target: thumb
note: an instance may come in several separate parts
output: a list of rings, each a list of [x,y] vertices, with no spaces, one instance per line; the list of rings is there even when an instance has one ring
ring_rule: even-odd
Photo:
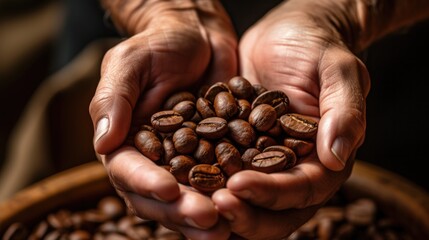
[[[320,101],[320,110],[321,116],[317,138],[317,151],[322,164],[330,170],[338,171],[343,170],[352,155],[362,143],[364,139],[366,128],[366,98],[369,92],[370,84],[369,75],[364,65],[359,59],[349,52],[336,48],[327,51],[321,61],[321,68],[320,80],[321,84]]]

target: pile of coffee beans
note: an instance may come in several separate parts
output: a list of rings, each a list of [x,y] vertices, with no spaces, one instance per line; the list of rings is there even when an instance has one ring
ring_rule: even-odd
[[[3,234],[1,239],[6,240],[37,240],[41,239],[50,240],[58,240],[62,239],[66,240],[110,240],[136,240],[140,239],[155,240],[185,240],[186,238],[180,233],[173,231],[154,221],[142,219],[137,217],[127,210],[127,208],[122,199],[115,195],[103,197],[99,200],[97,206],[78,210],[71,210],[68,208],[62,208],[47,214],[43,219],[31,226],[18,222],[12,223]]]
[[[125,240],[135,240],[139,239],[154,240],[185,240],[185,236],[178,232],[173,231],[154,221],[138,218],[129,211],[121,199],[115,195],[102,197],[98,202],[97,206],[84,209],[71,210],[67,208],[62,208],[47,214],[44,218],[32,225],[26,225],[18,222],[11,224],[8,228],[0,237],[4,240],[44,239],[49,240],[65,239],[74,240],[87,240],[91,239],[98,240],[106,239]],[[360,198],[349,201],[335,197],[323,207],[309,220],[287,238],[281,240],[353,240],[357,239],[380,240],[409,240],[416,239],[402,226],[396,222],[394,218],[389,217],[379,209],[375,202],[369,198]]]
[[[367,240],[405,240],[420,239],[414,237],[400,224],[393,218],[388,216],[379,209],[375,202],[369,198],[361,198],[347,202],[342,201],[336,203],[332,200],[325,206],[318,210],[314,216],[286,239],[287,240],[348,240],[352,239]]]
[[[225,82],[218,82],[210,86],[203,87],[195,94],[189,91],[183,91],[173,94],[166,100],[162,110],[153,114],[147,124],[143,124],[140,128],[131,134],[134,146],[146,157],[169,170],[179,182],[193,187],[201,192],[209,194],[218,189],[224,187],[226,180],[235,173],[244,169],[249,169],[267,173],[276,172],[289,169],[296,165],[299,160],[314,150],[314,141],[318,126],[317,119],[289,111],[290,100],[284,92],[277,90],[268,90],[260,85],[251,84],[248,80],[240,76],[236,76]]]

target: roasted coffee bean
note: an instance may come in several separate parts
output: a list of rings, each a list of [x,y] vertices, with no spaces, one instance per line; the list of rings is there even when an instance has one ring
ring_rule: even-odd
[[[213,144],[209,141],[203,138],[199,139],[198,147],[196,149],[193,156],[194,156],[194,158],[198,163],[211,164],[215,163],[216,159],[215,158],[215,149]]]
[[[242,168],[245,169],[252,169],[252,161],[255,156],[261,153],[257,148],[247,148],[241,156],[242,162],[243,163]]]
[[[284,153],[280,151],[266,151],[268,152],[263,152],[255,156],[252,160],[252,169],[258,171],[266,173],[270,173],[282,171],[286,165],[287,161],[286,157]]]
[[[237,101],[237,105],[238,109],[237,118],[245,120],[247,120],[250,114],[251,110],[251,105],[248,100],[242,99],[238,99]]]
[[[190,170],[189,175],[189,181],[190,185],[199,191],[207,193],[215,192],[214,191],[224,187],[226,181],[221,169],[215,166],[207,164],[197,164]]]
[[[281,136],[284,132],[281,126],[281,124],[279,120],[278,121],[278,117],[275,122],[271,128],[266,131],[266,134],[272,137],[276,138]]]
[[[226,142],[222,142],[218,144],[217,144],[215,148],[215,153],[217,161],[219,164],[221,168],[226,174],[229,178],[231,176],[242,169],[242,162],[240,153],[235,146],[230,143]]]
[[[135,135],[134,142],[135,147],[145,156],[153,161],[157,161],[162,157],[163,149],[161,141],[154,133],[146,130],[141,130],[143,131],[140,131]]]
[[[296,154],[299,157],[305,156],[309,154],[314,148],[314,143],[310,141],[306,140],[299,139],[287,137],[283,141],[283,145],[292,149]]]
[[[228,127],[227,122],[225,119],[218,117],[210,117],[212,118],[208,118],[204,119],[198,123],[196,129],[196,133],[200,136],[204,138],[211,139],[219,139],[223,137],[227,134],[228,130]]]
[[[186,101],[182,101],[178,103],[171,109],[179,113],[183,117],[184,121],[187,121],[191,119],[194,115],[196,111],[196,106],[195,102],[187,100]]]
[[[192,154],[197,147],[198,143],[198,137],[195,131],[190,128],[188,128],[184,127],[179,129],[174,133],[172,138],[174,146],[174,147],[178,153],[183,154]]]
[[[280,122],[283,129],[286,133],[292,137],[303,139],[307,139],[312,138],[316,135],[318,127],[318,126],[317,122],[312,118],[308,116],[300,114],[294,113],[287,113],[289,114],[285,114],[280,117]]]
[[[179,155],[170,160],[170,167],[171,165],[170,171],[177,180],[180,183],[185,184],[189,184],[189,180],[188,178],[189,172],[192,167],[196,165],[196,161],[192,158],[188,156],[184,155]]]
[[[212,102],[204,98],[201,97],[197,99],[196,105],[196,109],[198,113],[203,119],[213,117],[217,116],[216,115],[215,110],[214,110]]]
[[[165,110],[169,110],[173,109],[174,106],[180,102],[185,101],[190,101],[194,102],[196,101],[196,97],[190,92],[186,91],[181,91],[171,95],[165,102],[163,108]]]
[[[254,94],[254,89],[252,85],[248,80],[241,76],[235,76],[230,79],[227,83],[228,86],[230,90],[236,98],[243,99],[251,100],[255,93]]]
[[[234,117],[238,114],[238,106],[236,100],[233,95],[229,92],[221,92],[216,95],[216,96],[213,103],[213,106],[217,117],[220,117],[225,119],[228,120]]]
[[[249,116],[248,122],[257,130],[261,132],[263,132],[269,130],[274,124],[277,118],[277,115],[275,110],[271,105],[265,104],[260,104],[253,108]]]
[[[284,160],[286,161],[285,165],[283,169],[285,170],[291,168],[296,165],[297,159],[295,152],[291,149],[285,146],[279,145],[274,145],[272,146],[266,147],[263,151],[263,152],[276,151],[283,152],[284,155],[286,159]]]
[[[284,114],[288,111],[289,103],[289,99],[287,95],[283,92],[279,90],[269,90],[271,91],[266,91],[262,93],[253,100],[252,105],[252,109],[261,104],[267,104],[271,106],[275,109],[278,116],[280,116]]]
[[[173,132],[178,129],[180,128],[184,121],[184,119],[181,114],[173,110],[166,110],[155,113],[151,117],[151,123],[154,128],[160,132],[166,133],[169,132]]]
[[[215,98],[218,93],[223,92],[227,92],[231,93],[231,92],[227,84],[223,82],[217,82],[209,87],[206,92],[204,96],[204,98],[211,102],[212,103],[214,103]]]
[[[250,147],[253,142],[255,141],[256,137],[256,133],[252,126],[251,127],[250,123],[244,120],[240,119],[233,119],[235,120],[231,120],[228,124],[228,130],[229,138],[231,139],[240,146],[245,147]]]
[[[164,152],[163,157],[163,164],[168,165],[171,159],[178,155],[178,153],[175,148],[174,145],[174,143],[171,136],[164,138],[162,144]]]
[[[256,141],[255,146],[259,151],[263,151],[266,148],[270,146],[277,145],[277,141],[273,138],[269,136],[267,136],[261,135],[263,136],[259,136]]]

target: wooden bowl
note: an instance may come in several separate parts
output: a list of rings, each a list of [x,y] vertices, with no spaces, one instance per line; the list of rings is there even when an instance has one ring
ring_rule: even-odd
[[[103,166],[98,162],[91,162],[62,172],[45,179],[19,192],[10,198],[0,203],[0,233],[4,232],[9,225],[15,222],[21,222],[25,224],[33,224],[51,212],[57,209],[74,205],[84,205],[108,195],[115,194]],[[356,161],[351,177],[347,180],[342,189],[350,199],[356,199],[362,197],[368,197],[374,200],[385,214],[397,220],[418,239],[429,239],[429,194],[420,187],[393,173],[382,169],[371,164],[360,161]]]

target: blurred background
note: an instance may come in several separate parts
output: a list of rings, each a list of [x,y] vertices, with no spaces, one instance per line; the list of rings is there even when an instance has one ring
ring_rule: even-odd
[[[47,0],[0,0],[0,188],[0,199],[6,197],[14,191],[57,172],[95,159],[92,147],[92,125],[88,112],[88,106],[99,77],[99,66],[104,52],[119,41],[119,37],[113,28],[105,18],[97,0],[65,0],[61,1]],[[372,79],[372,86],[367,105],[367,121],[368,125],[366,140],[357,155],[358,159],[369,162],[396,173],[428,190],[429,184],[426,170],[423,166],[428,160],[427,136],[429,136],[429,102],[427,98],[428,92],[429,20],[390,35],[374,44],[361,55],[362,60],[366,63]],[[223,1],[228,12],[230,12],[239,36],[260,17],[279,2],[279,0],[260,1],[256,0]]]

